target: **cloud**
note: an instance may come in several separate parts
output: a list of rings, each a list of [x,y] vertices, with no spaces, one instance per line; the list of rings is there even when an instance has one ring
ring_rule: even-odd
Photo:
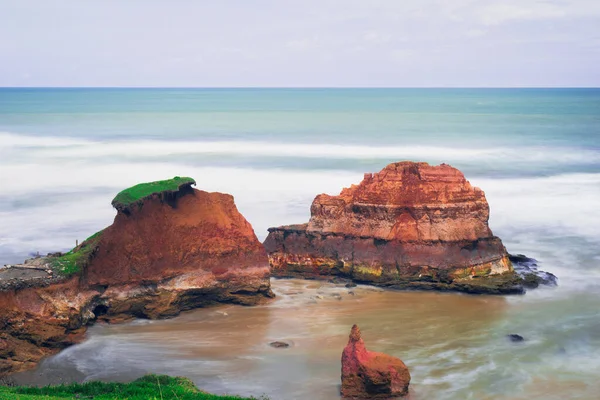
[[[391,51],[391,59],[397,62],[404,62],[409,61],[414,58],[414,51],[410,49],[395,49]]]
[[[483,36],[487,33],[487,30],[481,29],[470,29],[465,32],[465,34],[466,36],[475,38]]]
[[[555,4],[548,3],[534,2],[526,5],[526,1],[518,4],[498,3],[493,3],[478,10],[477,15],[480,19],[480,22],[486,25],[499,25],[510,21],[527,20],[539,20],[559,18],[567,15],[565,9]]]
[[[597,45],[600,22],[600,0],[332,0],[180,1],[176,6],[163,0],[141,0],[90,2],[71,0],[0,0],[3,20],[0,26],[0,86],[26,85],[43,86],[358,86],[366,85],[403,86],[425,85],[450,86],[510,85],[520,81],[530,85],[600,85],[600,74],[592,67],[600,63]],[[423,69],[406,60],[418,60]]]
[[[392,39],[392,35],[388,33],[380,32],[375,30],[371,30],[366,32],[362,35],[362,37],[363,41],[367,43],[380,44],[387,43],[391,41]]]
[[[290,40],[291,41],[286,42],[285,47],[295,50],[307,50],[317,45],[318,43],[318,39],[314,37],[310,38],[306,38]]]

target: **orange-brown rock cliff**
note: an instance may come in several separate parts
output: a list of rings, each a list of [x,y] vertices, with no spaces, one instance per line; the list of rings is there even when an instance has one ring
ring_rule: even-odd
[[[80,340],[85,332],[85,327],[98,319],[114,321],[135,317],[156,318],[173,316],[184,310],[224,302],[251,305],[259,303],[272,296],[269,280],[269,268],[267,254],[249,224],[237,209],[232,196],[220,193],[210,193],[194,189],[189,185],[183,185],[179,190],[163,195],[159,193],[148,197],[128,208],[119,210],[112,225],[74,249],[72,253],[85,252],[77,271],[69,276],[60,276],[65,257],[54,255],[39,260],[34,264],[47,266],[49,278],[45,281],[36,276],[36,281],[0,282],[0,375],[33,367],[42,358]],[[59,265],[53,275],[51,270]]]
[[[271,228],[264,243],[269,255],[273,276],[301,276],[305,277],[338,276],[362,282],[399,288],[455,290],[477,293],[519,293],[523,290],[509,260],[508,255],[500,239],[494,236],[488,226],[489,208],[483,191],[471,185],[460,171],[448,165],[431,166],[426,163],[401,162],[388,165],[380,173],[366,174],[361,183],[342,190],[338,196],[318,195],[311,206],[311,218],[307,224]]]

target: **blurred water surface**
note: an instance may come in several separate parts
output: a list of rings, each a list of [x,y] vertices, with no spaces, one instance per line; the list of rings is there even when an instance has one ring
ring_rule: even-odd
[[[484,189],[491,208],[490,226],[512,253],[524,253],[539,260],[541,267],[559,276],[559,286],[530,292],[522,297],[492,297],[451,294],[383,292],[362,288],[352,297],[345,289],[298,281],[273,281],[280,296],[272,305],[255,308],[228,307],[194,311],[172,320],[93,327],[87,341],[49,359],[24,380],[128,379],[148,372],[187,375],[207,391],[270,395],[274,399],[336,399],[341,351],[352,323],[360,323],[370,349],[400,355],[413,372],[413,395],[417,399],[595,399],[600,391],[596,377],[600,371],[600,218],[600,89],[24,89],[0,89],[0,264],[20,261],[30,253],[65,250],[112,222],[111,198],[121,189],[139,182],[182,176],[194,176],[201,190],[229,192],[262,241],[270,226],[307,221],[311,201],[317,193],[337,194],[343,187],[361,181],[363,172],[376,172],[392,161],[407,160],[447,163],[461,169],[472,183]],[[295,343],[290,349],[271,349],[267,342],[284,339]],[[528,339],[522,344],[509,343],[504,335],[517,332]],[[314,300],[318,291],[324,291],[324,300]],[[340,292],[342,301],[328,295]]]

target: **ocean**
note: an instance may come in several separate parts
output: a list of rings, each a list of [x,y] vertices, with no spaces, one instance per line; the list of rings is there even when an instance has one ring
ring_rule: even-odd
[[[491,208],[490,227],[510,251],[538,259],[540,268],[558,276],[558,287],[533,290],[522,296],[495,297],[391,292],[379,304],[368,289],[337,314],[330,309],[337,303],[301,301],[315,312],[299,313],[313,329],[280,330],[296,315],[290,287],[302,286],[306,292],[338,289],[304,287],[299,281],[273,283],[282,298],[262,311],[228,311],[228,315],[276,312],[276,318],[264,318],[261,337],[301,334],[291,339],[306,353],[262,353],[253,346],[251,379],[233,364],[214,376],[197,375],[212,355],[181,361],[174,349],[162,347],[152,363],[144,358],[155,345],[143,339],[150,329],[169,332],[170,320],[90,329],[89,340],[43,362],[36,374],[52,380],[50,370],[66,370],[70,379],[120,379],[125,371],[169,373],[191,376],[202,387],[218,393],[267,394],[273,399],[337,398],[334,381],[319,379],[310,370],[335,370],[331,377],[339,380],[339,348],[324,358],[316,358],[324,331],[335,345],[345,342],[353,318],[369,322],[361,325],[368,348],[401,356],[413,372],[412,390],[415,398],[442,399],[596,399],[600,390],[600,173],[600,89],[1,89],[0,97],[0,264],[17,263],[32,254],[66,250],[112,222],[115,212],[109,204],[117,192],[136,183],[187,175],[196,179],[198,189],[230,193],[261,241],[266,237],[268,227],[308,221],[311,201],[319,193],[338,194],[342,188],[361,181],[364,172],[377,172],[390,162],[405,160],[446,163],[460,169],[471,183],[484,190]],[[196,323],[193,330],[181,328],[181,321],[220,317],[214,310],[198,310],[177,319],[178,334],[201,335],[204,324]],[[406,300],[423,308],[424,324],[406,324]],[[288,365],[291,379],[298,382],[282,389],[268,376]],[[523,344],[506,343],[505,334],[518,333],[527,338]],[[368,332],[378,339],[369,345]],[[133,330],[126,340],[121,330]],[[451,310],[439,301],[457,306]],[[461,320],[466,329],[455,326]]]

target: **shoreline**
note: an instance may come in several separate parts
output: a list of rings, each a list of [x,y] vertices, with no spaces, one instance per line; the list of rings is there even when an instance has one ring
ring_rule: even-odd
[[[348,323],[361,322],[373,350],[386,352],[402,358],[415,377],[411,384],[418,400],[426,398],[430,392],[422,379],[443,369],[435,360],[440,352],[450,351],[460,343],[469,343],[475,349],[493,346],[507,353],[536,351],[529,342],[533,333],[529,329],[501,328],[484,343],[480,334],[508,317],[507,313],[514,308],[511,298],[524,299],[528,297],[494,296],[476,296],[445,292],[419,292],[388,290],[368,285],[348,288],[344,285],[320,281],[273,279],[272,284],[277,297],[272,303],[254,307],[224,305],[187,311],[175,318],[163,320],[136,320],[121,324],[99,324],[92,328],[83,342],[43,361],[38,370],[22,373],[20,384],[41,384],[69,382],[64,375],[66,365],[80,368],[87,373],[67,372],[71,380],[98,379],[109,381],[127,381],[149,373],[165,373],[190,377],[196,385],[213,393],[233,392],[257,396],[264,393],[277,399],[279,383],[286,370],[312,364],[323,376],[317,379],[310,373],[300,373],[296,392],[309,380],[319,389],[310,398],[328,400],[338,393],[339,358],[347,337]],[[526,339],[525,345],[511,343],[505,336],[511,333],[521,333]],[[274,348],[269,345],[273,340],[290,344],[288,348]],[[255,380],[261,381],[262,392],[253,390]],[[485,361],[477,357],[468,362],[477,365]],[[536,304],[534,299],[525,302]]]

